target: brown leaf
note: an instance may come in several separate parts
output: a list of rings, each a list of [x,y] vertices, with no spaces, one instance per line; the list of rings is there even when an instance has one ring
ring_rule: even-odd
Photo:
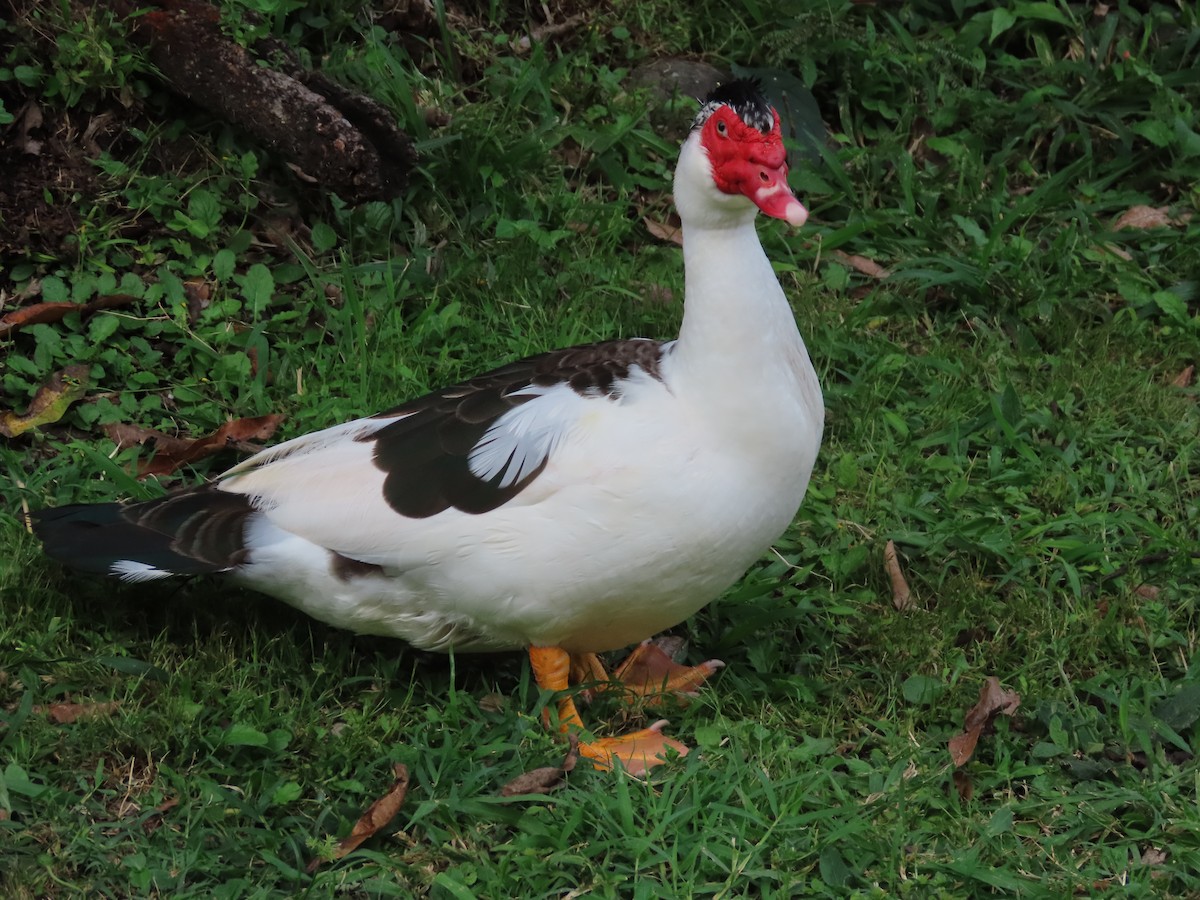
[[[543,767],[526,772],[504,785],[500,790],[500,796],[507,797],[540,793],[548,793],[558,787],[563,781],[566,774],[573,770],[578,760],[578,747],[579,739],[577,734],[568,734],[569,746],[561,766]]]
[[[1107,243],[1096,246],[1100,251],[1109,253],[1127,262],[1131,262],[1133,259],[1132,254],[1112,243]]]
[[[198,278],[185,280],[183,284],[187,308],[188,323],[195,324],[202,312],[209,307],[211,303],[212,287],[206,280]]]
[[[155,450],[154,458],[139,464],[137,477],[171,474],[184,465],[231,447],[251,451],[258,450],[257,446],[247,442],[267,440],[271,437],[284,417],[278,413],[264,416],[232,420],[225,423],[210,435],[195,439],[180,438],[135,425],[117,423],[104,426],[105,434],[121,448],[137,445],[152,444]]]
[[[1180,220],[1171,218],[1168,213],[1168,207],[1152,207],[1145,205],[1135,205],[1122,214],[1113,224],[1112,231],[1119,231],[1126,228],[1135,229],[1165,228],[1180,224]]]
[[[138,302],[139,298],[133,295],[125,294],[111,294],[107,295],[99,295],[84,305],[84,315],[93,313],[99,310],[117,308],[134,304]]]
[[[84,305],[67,302],[38,303],[16,309],[0,318],[0,339],[13,331],[35,324],[52,324],[60,321],[72,312],[79,312],[86,316],[99,310],[131,305],[139,299],[132,295],[123,294],[99,295]]]
[[[18,127],[19,139],[18,144],[24,153],[37,156],[41,154],[43,142],[30,136],[30,132],[41,128],[45,119],[37,102],[29,101],[18,115]]]
[[[1168,860],[1168,853],[1164,850],[1153,847],[1147,847],[1143,853],[1141,859],[1141,864],[1148,866],[1160,866]]]
[[[162,820],[165,813],[178,806],[181,801],[176,796],[165,800],[155,807],[154,813],[146,818],[142,825],[143,830],[147,833],[152,833],[162,824]]]
[[[12,331],[35,324],[46,324],[58,322],[71,312],[84,310],[84,306],[68,302],[57,302],[55,303],[37,303],[19,308],[0,317],[0,337],[5,337]]]
[[[895,547],[893,540],[888,540],[885,546],[884,555],[884,566],[891,583],[893,605],[897,610],[904,611],[911,608],[913,604],[909,587],[899,564]]]
[[[643,220],[648,231],[655,237],[661,240],[669,241],[681,246],[683,245],[683,234],[681,225],[673,213],[671,218],[664,222],[648,217]]]
[[[514,43],[513,48],[519,55],[529,52],[533,45],[550,42],[569,34],[587,22],[587,13],[578,13],[559,23],[551,23],[532,29],[528,35],[523,36]]]
[[[53,724],[72,724],[82,718],[94,718],[113,714],[120,706],[119,701],[92,703],[59,703],[43,707],[35,706],[32,712],[39,713],[44,712]]]
[[[500,712],[504,710],[507,704],[507,700],[504,695],[496,692],[489,692],[480,698],[478,705],[480,709],[486,712]]]
[[[1195,365],[1189,365],[1180,372],[1171,382],[1171,386],[1182,389],[1190,387],[1193,382],[1195,373]]]
[[[964,725],[964,731],[949,740],[949,749],[955,766],[960,767],[972,758],[979,737],[983,732],[991,727],[997,715],[1002,714],[1012,716],[1020,703],[1020,696],[1014,692],[1003,690],[997,677],[989,676],[981,689],[978,702],[966,713]]]
[[[409,785],[409,772],[405,765],[397,763],[394,767],[395,781],[386,794],[371,804],[354,825],[349,835],[338,843],[333,852],[333,860],[342,859],[383,828],[394,818],[404,803]],[[323,861],[315,857],[307,866],[308,873],[314,872]]]
[[[645,286],[643,293],[647,301],[655,304],[668,305],[673,303],[675,299],[674,293],[670,287],[656,283],[652,283]]]
[[[85,393],[89,377],[89,365],[75,364],[54,373],[37,391],[24,416],[11,411],[0,412],[0,436],[11,438],[38,427],[56,422],[65,414],[69,407]]]
[[[890,276],[890,271],[873,260],[859,255],[849,254],[839,250],[834,250],[833,255],[840,261],[861,274],[878,279],[884,279]]]
[[[953,783],[960,797],[963,801],[969,801],[973,798],[974,792],[973,778],[966,771],[959,769],[955,769],[952,774]]]

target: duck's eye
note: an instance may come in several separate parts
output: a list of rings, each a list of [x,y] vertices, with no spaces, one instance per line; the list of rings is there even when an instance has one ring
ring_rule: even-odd
[[[716,125],[716,129],[720,135],[726,135],[727,131],[727,127],[725,121],[718,121]]]

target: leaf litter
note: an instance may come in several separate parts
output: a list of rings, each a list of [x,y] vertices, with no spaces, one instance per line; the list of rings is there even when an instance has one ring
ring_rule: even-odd
[[[6,337],[16,330],[36,324],[53,324],[61,321],[69,314],[77,312],[86,317],[100,310],[118,308],[136,303],[138,298],[128,294],[109,294],[99,296],[84,304],[68,302],[43,302],[20,307],[0,317],[0,337]]]
[[[387,792],[368,807],[356,822],[349,835],[341,840],[334,848],[330,860],[324,860],[318,857],[311,860],[305,870],[311,874],[317,870],[323,862],[340,860],[355,850],[364,842],[391,822],[404,804],[410,780],[408,768],[403,764],[398,763],[392,768],[396,779]]]
[[[997,716],[1002,715],[1013,716],[1022,699],[1016,692],[1005,690],[995,676],[987,676],[976,704],[966,713],[963,732],[950,739],[949,748],[955,766],[960,767],[966,764],[973,756],[978,740],[985,731],[990,731]]]
[[[81,703],[68,702],[52,704],[47,706],[33,706],[32,713],[45,713],[47,717],[52,723],[61,725],[72,724],[81,719],[96,718],[112,715],[120,706],[120,701],[109,701],[105,702]]]
[[[560,766],[541,767],[525,772],[503,786],[498,793],[503,797],[510,797],[530,794],[547,793],[562,785],[566,777],[576,766],[579,755],[578,749],[579,739],[577,734],[572,733],[568,735],[569,747]]]
[[[889,539],[885,545],[884,554],[884,567],[891,583],[893,607],[901,612],[913,607],[911,592],[899,563],[894,541]]]
[[[253,453],[262,448],[256,442],[268,440],[274,433],[285,416],[278,414],[269,414],[263,416],[229,420],[211,434],[198,438],[181,438],[132,424],[115,423],[104,426],[104,433],[121,448],[150,444],[156,452],[152,458],[139,463],[137,478],[172,474],[184,465],[214,454],[226,448],[233,448]]]
[[[59,421],[73,403],[82,397],[88,387],[90,367],[83,364],[73,364],[52,374],[38,389],[25,414],[18,414],[10,410],[0,412],[0,436],[13,438],[33,429]]]

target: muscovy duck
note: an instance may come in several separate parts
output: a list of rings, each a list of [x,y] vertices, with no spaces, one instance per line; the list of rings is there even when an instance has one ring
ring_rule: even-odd
[[[583,726],[567,689],[571,677],[604,677],[595,653],[628,646],[681,622],[733,584],[791,522],[801,503],[820,445],[824,414],[821,388],[787,301],[755,231],[756,211],[800,227],[808,215],[787,184],[787,162],[778,116],[752,81],[722,85],[704,101],[679,155],[673,193],[682,224],[686,288],[683,320],[678,340],[626,339],[558,350],[522,360],[379,414],[296,438],[260,452],[206,485],[131,504],[72,505],[35,513],[34,527],[49,556],[80,569],[143,581],[174,575],[217,573],[292,604],[319,620],[360,633],[398,637],[422,649],[482,651],[527,648],[538,685],[554,692],[562,731]],[[579,749],[600,768],[619,762],[635,773],[686,747],[662,734],[663,721],[635,733],[586,742]],[[667,690],[692,690],[720,664],[661,668],[644,643],[617,675],[635,683],[661,678]]]

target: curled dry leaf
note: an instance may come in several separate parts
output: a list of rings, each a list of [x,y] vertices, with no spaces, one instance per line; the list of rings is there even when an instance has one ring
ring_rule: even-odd
[[[21,328],[36,324],[47,324],[60,321],[69,313],[81,310],[81,306],[77,304],[68,302],[57,302],[53,303],[39,303],[21,307],[0,317],[0,337],[4,337],[11,332]]]
[[[578,760],[578,747],[579,739],[577,734],[568,734],[569,746],[561,766],[543,767],[526,772],[504,785],[500,790],[500,796],[509,797],[529,794],[548,793],[562,784],[566,774],[573,770]]]
[[[199,278],[186,279],[183,284],[187,307],[187,314],[189,323],[194,324],[199,318],[203,311],[211,305],[212,285],[203,279]]]
[[[394,769],[395,781],[386,794],[371,804],[354,825],[349,835],[338,843],[333,852],[333,860],[342,859],[388,824],[396,815],[404,803],[409,785],[409,772],[404,764],[395,764]],[[306,866],[309,873],[314,872],[320,865],[322,861],[315,858]]]
[[[71,724],[82,718],[94,718],[113,714],[120,706],[119,701],[91,703],[62,703],[54,704],[44,707],[34,707],[34,712],[44,712],[53,724]]]
[[[1144,851],[1141,858],[1141,863],[1146,866],[1161,866],[1167,861],[1168,857],[1167,851],[1156,847],[1148,846]]]
[[[1170,227],[1179,223],[1175,220],[1169,216],[1167,207],[1152,207],[1145,205],[1135,205],[1123,213],[1114,223],[1112,227],[1113,232],[1125,229],[1145,229]]]
[[[1017,693],[1003,689],[998,679],[993,676],[988,676],[981,690],[978,702],[966,713],[963,732],[950,739],[949,748],[955,766],[960,767],[971,759],[979,738],[986,728],[990,728],[997,715],[1002,714],[1012,716],[1020,704],[1020,697]]]
[[[17,116],[18,124],[19,145],[24,153],[37,156],[41,154],[43,142],[32,137],[30,133],[42,127],[44,121],[44,117],[39,105],[33,101],[29,101]]]
[[[841,262],[861,274],[878,279],[884,279],[890,276],[891,272],[873,260],[859,255],[849,254],[839,250],[834,250],[832,255]]]
[[[19,415],[12,411],[0,411],[0,436],[12,438],[38,427],[58,421],[75,401],[82,397],[87,388],[89,376],[89,365],[74,364],[56,372],[38,389],[25,414]]]
[[[558,23],[548,23],[532,30],[529,34],[522,37],[515,42],[514,49],[517,53],[522,54],[529,52],[535,43],[546,43],[568,35],[587,22],[587,15],[583,13],[578,13]]]
[[[123,294],[100,295],[85,304],[79,304],[67,302],[44,302],[21,307],[0,317],[0,339],[17,330],[35,324],[51,324],[61,321],[70,313],[78,312],[86,316],[100,310],[130,305],[138,301],[135,296]]]
[[[896,609],[902,611],[909,609],[913,604],[910,590],[899,564],[894,542],[888,539],[884,552],[884,567],[891,583],[893,604]]]
[[[965,801],[970,801],[974,795],[974,789],[973,780],[969,774],[965,770],[955,769],[952,774],[953,782],[960,798]]]
[[[151,833],[157,829],[162,823],[165,813],[178,806],[180,802],[179,798],[171,796],[155,807],[153,814],[146,818],[142,825],[143,830],[147,833]]]
[[[178,438],[153,430],[134,425],[118,423],[104,426],[105,434],[121,448],[137,445],[152,444],[156,450],[154,458],[139,465],[138,477],[171,474],[184,465],[213,454],[229,447],[250,451],[258,450],[258,446],[249,442],[266,440],[271,437],[284,417],[278,413],[264,416],[232,420],[225,423],[212,434],[196,439]]]
[[[661,240],[669,241],[681,246],[683,245],[683,234],[681,224],[672,213],[672,217],[665,222],[654,219],[647,216],[643,220],[648,231],[655,237]]]

